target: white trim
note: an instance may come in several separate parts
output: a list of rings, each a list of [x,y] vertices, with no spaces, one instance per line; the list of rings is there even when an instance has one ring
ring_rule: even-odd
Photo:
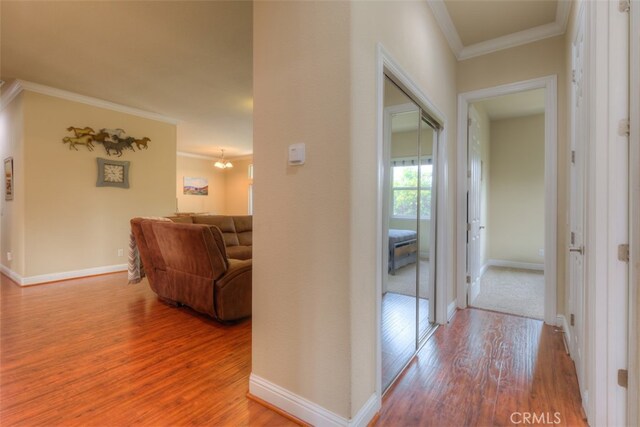
[[[450,302],[447,308],[447,321],[450,322],[453,317],[456,313],[457,309],[455,300],[454,300]]]
[[[119,112],[144,118],[176,125],[179,123],[179,120],[158,114],[96,98],[83,95],[23,80],[17,79],[11,84],[7,90],[7,99],[5,100],[3,95],[2,106],[3,110],[18,94],[24,90],[84,104]]]
[[[564,34],[566,30],[571,6],[571,2],[566,0],[561,0],[557,2],[555,21],[535,27],[466,46],[463,45],[456,28],[451,19],[443,0],[432,0],[427,3],[431,6],[433,14],[453,53],[459,61],[506,49]]]
[[[452,262],[448,249],[453,236],[448,231],[448,217],[447,213],[448,197],[448,152],[447,145],[448,119],[415,84],[413,79],[403,71],[399,64],[386,50],[379,42],[377,48],[377,139],[378,181],[376,223],[376,249],[377,253],[376,262],[376,383],[375,393],[378,404],[381,404],[382,393],[381,330],[381,309],[383,274],[387,270],[387,265],[384,261],[388,242],[383,233],[385,170],[386,166],[384,144],[385,139],[384,132],[385,113],[384,108],[384,75],[386,69],[405,86],[423,105],[435,120],[439,121],[443,128],[440,133],[441,143],[438,151],[437,206],[437,230],[436,253],[441,255],[435,260],[436,266],[436,322],[442,324],[447,322],[448,311],[447,304],[452,295],[448,295],[450,263]]]
[[[467,256],[466,252],[467,178],[467,121],[469,105],[474,102],[489,98],[528,90],[545,88],[545,205],[545,308],[544,321],[549,324],[555,324],[556,318],[556,302],[557,286],[556,282],[557,262],[557,111],[557,75],[543,77],[464,93],[458,95],[457,170],[458,187],[457,192],[457,234],[456,275],[457,303],[459,308],[466,308],[467,304],[466,267]]]
[[[534,42],[556,36],[562,35],[566,29],[554,22],[503,36],[464,47],[458,56],[458,60],[464,60],[498,51],[507,49]]]
[[[490,259],[485,266],[491,266],[512,268],[529,270],[544,271],[544,264],[538,263],[534,263],[522,262],[506,260]]]
[[[431,8],[435,18],[446,39],[456,58],[459,58],[460,52],[463,50],[464,46],[453,23],[443,0],[433,0],[427,2]]]
[[[184,157],[200,159],[204,160],[215,161],[219,159],[219,157],[214,157],[198,154],[191,153],[187,152],[177,151],[177,156]]]
[[[315,426],[356,427],[364,427],[371,421],[380,408],[379,400],[375,394],[371,396],[353,418],[349,420],[326,409],[259,376],[252,373],[249,380],[249,392],[253,395],[302,420]]]
[[[0,271],[11,279],[19,285],[20,285],[22,281],[22,277],[18,274],[6,266],[2,264],[0,264]]]
[[[630,207],[629,220],[630,231],[629,298],[629,305],[628,340],[629,344],[628,359],[628,378],[627,425],[639,425],[640,417],[638,405],[640,397],[639,393],[640,383],[639,379],[640,373],[638,347],[638,306],[640,275],[640,8],[640,4],[634,3],[630,10],[630,89],[630,140],[629,167]]]
[[[6,89],[1,91],[0,107],[0,111],[2,111],[22,92],[22,88],[18,81],[14,81],[13,83],[9,85]]]
[[[487,260],[482,266],[480,270],[480,277],[482,277],[485,273],[489,266],[489,262]]]
[[[561,327],[565,336],[565,345],[570,353],[574,352],[571,347],[572,343],[573,343],[571,335],[571,329],[565,316],[560,313],[557,318],[556,326]]]
[[[3,265],[0,265],[0,270],[21,286],[29,286],[58,281],[97,275],[118,272],[127,271],[127,264],[118,264],[120,265],[115,265],[91,268],[86,269],[62,272],[39,275],[33,276],[23,277]]]

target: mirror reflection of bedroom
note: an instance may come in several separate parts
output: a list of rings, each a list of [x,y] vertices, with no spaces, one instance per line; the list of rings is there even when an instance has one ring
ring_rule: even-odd
[[[435,294],[434,289],[435,267],[435,164],[438,133],[438,125],[400,88],[385,76],[385,164],[385,193],[383,211],[383,235],[388,236],[388,247],[384,248],[388,257],[383,274],[382,294],[382,386],[385,391],[407,364],[433,329],[435,320]]]

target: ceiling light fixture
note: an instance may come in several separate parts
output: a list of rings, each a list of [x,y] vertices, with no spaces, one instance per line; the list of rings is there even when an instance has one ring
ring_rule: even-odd
[[[229,161],[224,159],[224,151],[222,148],[221,153],[221,158],[215,162],[214,166],[218,168],[224,169],[227,168],[232,168],[233,164]]]

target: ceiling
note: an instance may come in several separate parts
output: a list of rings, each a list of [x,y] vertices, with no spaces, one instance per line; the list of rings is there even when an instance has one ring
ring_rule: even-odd
[[[178,122],[178,151],[217,158],[223,148],[228,158],[252,154],[252,146],[252,3],[248,1],[0,1],[0,78],[10,84],[15,78],[135,108],[174,119]],[[460,60],[557,34],[564,33],[570,4],[568,0],[430,0],[429,4],[453,51]]]
[[[563,34],[566,28],[572,0],[430,0],[429,4],[451,48],[458,59],[462,60],[508,48]]]
[[[490,120],[496,120],[527,116],[539,114],[543,114],[545,110],[545,89],[537,89],[533,90],[495,97],[490,99],[474,103],[475,106],[478,106],[486,112]]]
[[[1,1],[0,6],[0,78],[8,83],[16,78],[104,100],[173,118],[178,121],[178,151],[218,157],[222,148],[228,157],[250,154],[252,149],[252,3],[240,1],[150,1],[137,2],[113,1],[86,2],[72,1]]]

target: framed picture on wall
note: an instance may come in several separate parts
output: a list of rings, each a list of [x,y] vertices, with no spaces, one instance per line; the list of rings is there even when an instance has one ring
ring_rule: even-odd
[[[186,177],[186,175],[183,179],[183,195],[197,195],[204,196],[208,195],[208,179],[201,177]]]
[[[13,200],[13,195],[14,191],[13,184],[13,158],[9,157],[4,160],[5,189],[5,200]]]

